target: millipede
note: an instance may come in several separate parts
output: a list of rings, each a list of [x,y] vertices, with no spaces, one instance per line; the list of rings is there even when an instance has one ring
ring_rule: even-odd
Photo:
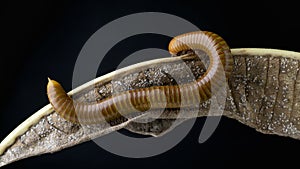
[[[106,98],[97,103],[84,103],[75,101],[68,95],[60,84],[54,80],[48,79],[47,94],[50,102],[55,111],[62,117],[68,121],[75,123],[86,124],[94,124],[109,120],[113,120],[118,118],[120,114],[124,115],[139,111],[142,112],[149,110],[151,108],[175,108],[192,106],[208,100],[212,95],[212,85],[216,89],[225,84],[217,83],[224,73],[226,80],[230,77],[233,65],[233,58],[229,47],[222,37],[214,33],[206,31],[198,31],[194,32],[188,33],[174,37],[169,44],[169,52],[174,56],[180,55],[181,51],[196,50],[200,50],[206,53],[209,58],[209,64],[206,72],[200,77],[194,81],[180,85],[166,86],[155,86],[124,91]],[[183,98],[187,100],[182,100]]]

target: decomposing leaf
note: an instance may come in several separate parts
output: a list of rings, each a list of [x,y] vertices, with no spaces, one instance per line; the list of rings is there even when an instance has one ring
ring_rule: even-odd
[[[217,112],[208,115],[216,116],[223,115],[237,120],[244,124],[256,129],[257,131],[268,134],[274,134],[300,139],[300,96],[296,94],[300,91],[300,82],[299,67],[300,53],[271,49],[233,49],[232,52],[234,56],[234,69],[227,88],[227,95],[225,107],[223,113]],[[117,130],[124,128],[136,133],[155,136],[161,136],[170,131],[177,125],[189,118],[194,118],[193,114],[196,113],[198,117],[207,116],[210,106],[210,101],[200,104],[199,108],[189,109],[185,109],[181,111],[182,115],[180,120],[174,123],[180,109],[151,110],[146,114],[142,113],[138,113],[125,121],[120,121],[112,125],[106,123],[94,125],[82,125],[74,124],[65,120],[55,113],[49,104],[34,114],[13,131],[0,145],[0,167],[15,161],[32,156],[47,153],[55,152],[64,149]],[[202,75],[205,71],[205,67],[201,61],[196,59],[187,58],[183,60],[179,57],[177,58],[166,58],[144,62],[121,69],[98,78],[75,89],[69,93],[76,100],[86,102],[96,102],[117,92],[138,88],[142,88],[157,85],[175,85],[178,83],[191,81],[193,80],[186,68],[193,73],[193,76],[198,77]],[[146,123],[139,123],[144,120],[150,122]]]

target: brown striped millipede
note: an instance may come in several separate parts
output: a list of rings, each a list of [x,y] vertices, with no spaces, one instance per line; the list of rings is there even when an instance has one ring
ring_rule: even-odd
[[[225,71],[226,78],[228,79],[232,70],[233,61],[230,49],[224,40],[219,36],[211,32],[201,31],[196,32],[187,33],[176,37],[169,43],[169,50],[172,55],[176,54],[182,51],[191,50],[203,50],[209,57],[210,63],[205,74],[195,81],[181,85],[165,86],[155,86],[125,91],[110,97],[103,99],[100,103],[92,104],[77,102],[68,96],[60,84],[50,78],[47,87],[47,92],[49,100],[55,111],[65,119],[74,123],[89,124],[94,124],[106,120],[111,121],[121,116],[118,110],[122,110],[122,115],[138,111],[144,112],[150,108],[177,108],[181,106],[188,107],[207,100],[211,97],[211,85],[217,87],[224,84],[212,83],[212,80],[216,81],[220,78],[222,71]],[[184,95],[187,99],[182,106],[181,97]],[[162,103],[163,98],[165,98],[166,104]]]

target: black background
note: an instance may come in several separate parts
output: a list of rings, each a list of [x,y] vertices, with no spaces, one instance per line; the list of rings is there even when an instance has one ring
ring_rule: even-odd
[[[222,36],[232,48],[246,47],[273,48],[291,50],[300,52],[298,41],[300,37],[300,25],[297,5],[286,1],[276,2],[255,2],[251,1],[232,3],[225,1],[174,1],[170,2],[154,1],[139,1],[135,2],[113,1],[84,1],[44,2],[10,1],[0,3],[0,50],[1,95],[0,110],[0,140],[4,139],[16,126],[36,111],[48,103],[46,92],[47,76],[52,77],[62,83],[67,91],[71,90],[71,84],[72,73],[77,56],[87,39],[96,31],[107,23],[122,16],[138,12],[163,12],[173,14],[183,18],[198,26],[202,30],[207,30],[215,32]],[[133,159],[117,156],[102,149],[92,142],[88,142],[53,154],[48,154],[19,161],[9,165],[3,168],[115,168],[119,167],[138,168],[174,167],[183,168],[210,168],[280,166],[290,167],[299,161],[300,141],[289,138],[262,134],[231,119],[223,118],[216,131],[206,143],[199,144],[197,140],[205,118],[200,118],[187,137],[174,148],[158,156],[142,159]],[[139,49],[150,47],[167,48],[169,38],[154,36],[139,36],[125,41],[108,54],[99,71],[99,75],[112,71],[126,55]]]

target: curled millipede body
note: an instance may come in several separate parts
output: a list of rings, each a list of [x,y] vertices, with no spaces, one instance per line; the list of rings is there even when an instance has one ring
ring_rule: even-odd
[[[174,55],[182,51],[189,50],[203,50],[209,57],[210,63],[205,74],[197,79],[196,81],[187,83],[182,85],[164,86],[154,86],[146,88],[135,89],[122,92],[104,99],[99,102],[101,103],[84,103],[75,101],[70,97],[66,93],[59,83],[50,79],[47,86],[47,92],[49,100],[56,112],[65,119],[74,123],[89,124],[95,124],[106,120],[112,121],[124,115],[139,111],[142,112],[146,111],[151,108],[169,108],[190,107],[204,101],[208,100],[211,96],[211,85],[215,85],[217,90],[221,84],[215,83],[225,71],[226,79],[228,79],[232,70],[232,65],[233,61],[230,49],[224,40],[219,36],[211,32],[202,31],[198,31],[181,35],[176,37],[169,43],[169,52]]]

